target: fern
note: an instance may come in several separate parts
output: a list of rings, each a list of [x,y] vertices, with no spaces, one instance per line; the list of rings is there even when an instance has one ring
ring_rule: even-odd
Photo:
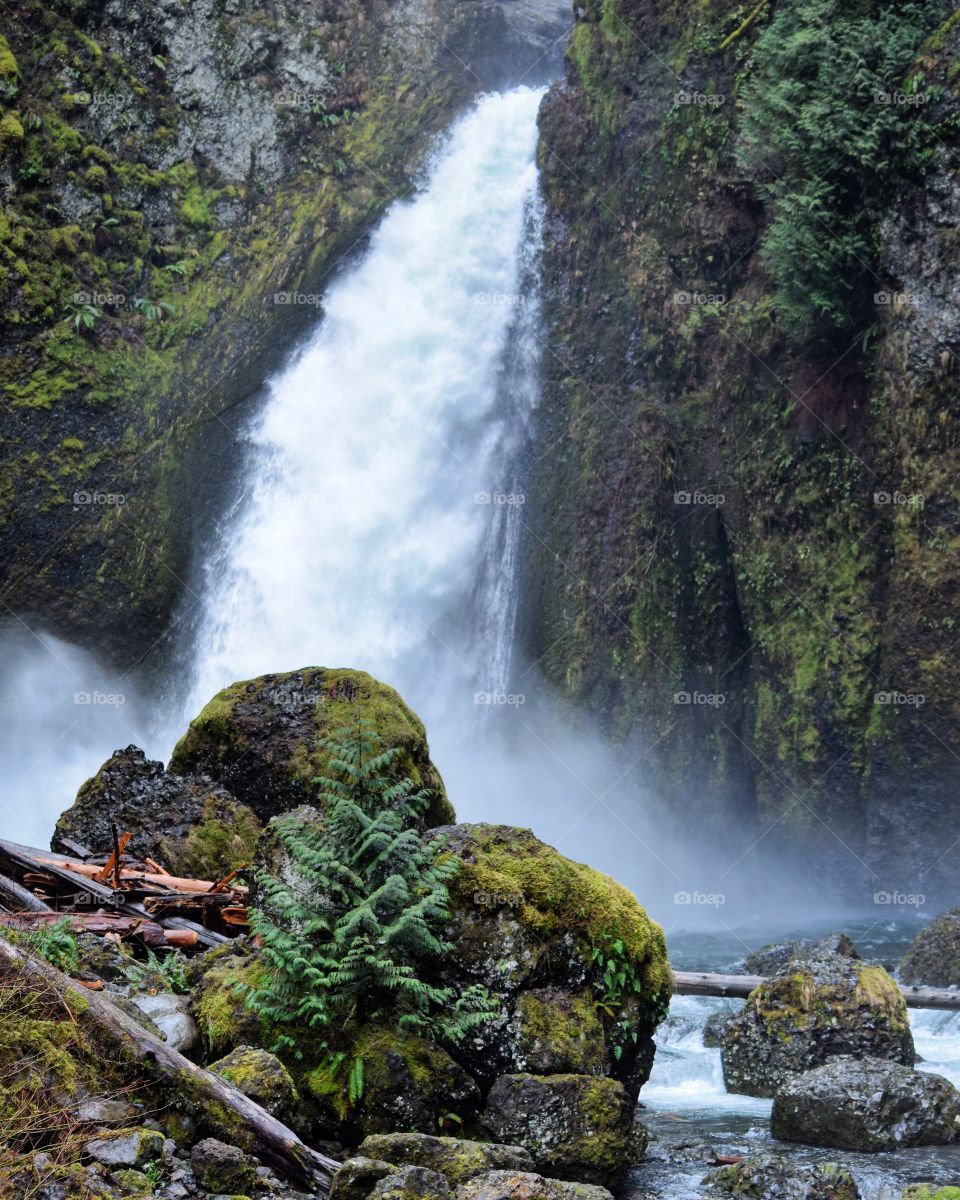
[[[459,992],[430,980],[430,971],[452,948],[442,935],[450,914],[447,884],[459,868],[440,837],[425,839],[419,831],[431,794],[402,773],[400,748],[384,749],[373,727],[361,718],[354,729],[342,730],[324,746],[328,753],[327,774],[317,779],[323,821],[311,824],[292,815],[278,822],[278,835],[289,861],[282,879],[264,871],[256,873],[263,904],[251,913],[251,930],[258,936],[268,971],[267,981],[247,993],[247,1005],[281,1030],[274,1048],[301,1057],[296,1036],[288,1030],[304,1027],[320,1031],[327,1072],[339,1078],[346,1063],[350,1029],[371,1021],[385,1024],[399,1031],[456,1043],[493,1016],[493,1004],[485,989],[477,985]],[[346,1090],[353,1104],[363,1095],[364,1073],[363,1059],[354,1056],[347,1071]]]

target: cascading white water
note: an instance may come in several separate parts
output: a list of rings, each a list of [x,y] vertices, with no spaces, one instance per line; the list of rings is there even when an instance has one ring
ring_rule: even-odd
[[[205,573],[205,614],[197,640],[196,672],[185,715],[194,713],[220,688],[238,679],[315,664],[363,668],[398,687],[424,717],[473,700],[474,691],[503,686],[512,627],[512,570],[520,528],[508,514],[523,499],[514,495],[518,434],[535,401],[535,305],[530,263],[540,240],[534,157],[539,91],[521,88],[486,97],[453,128],[420,195],[389,210],[361,261],[328,290],[323,323],[295,362],[273,382],[267,404],[248,432],[255,448],[252,478]],[[477,621],[467,610],[487,534],[502,548],[494,586],[483,586]],[[493,658],[493,679],[478,663]]]

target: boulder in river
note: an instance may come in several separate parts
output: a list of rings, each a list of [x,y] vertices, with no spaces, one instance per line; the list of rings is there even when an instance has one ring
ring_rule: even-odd
[[[884,1060],[839,1057],[818,1068],[787,1080],[775,1095],[771,1119],[772,1135],[782,1140],[860,1151],[892,1150],[921,1145],[945,1145],[955,1141],[960,1131],[960,1093],[943,1077]]]
[[[779,1156],[765,1155],[750,1158],[738,1163],[724,1166],[709,1174],[704,1181],[713,1193],[749,1198],[753,1200],[860,1200],[860,1194],[854,1179],[848,1170],[835,1164],[825,1163],[809,1166]]]
[[[398,771],[434,793],[427,823],[442,824],[455,818],[440,775],[430,758],[424,726],[395,690],[363,672],[312,667],[236,683],[218,693],[193,720],[173,751],[169,770],[184,775],[208,774],[264,820],[317,799],[316,777],[324,772],[326,760],[325,740],[363,716],[371,722],[385,747],[401,747]]]
[[[883,968],[833,953],[811,961],[791,962],[784,970],[752,991],[742,1009],[723,1026],[721,1053],[725,1084],[729,1091],[770,1098],[789,1077],[811,1070],[837,1056],[870,1057],[912,1066],[915,1056],[905,1001],[896,983]]]
[[[820,938],[769,944],[749,954],[745,962],[745,970],[747,974],[770,976],[778,974],[792,961],[812,961],[834,953],[857,960],[860,956],[853,941],[844,933],[833,933]]]
[[[898,973],[905,983],[939,987],[960,986],[960,907],[945,912],[919,933],[898,965]]]

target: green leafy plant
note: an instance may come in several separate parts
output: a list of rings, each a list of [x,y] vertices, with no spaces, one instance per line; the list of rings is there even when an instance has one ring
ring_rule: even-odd
[[[102,316],[102,310],[93,304],[85,303],[78,304],[74,303],[68,303],[65,308],[64,322],[72,324],[76,332],[93,331],[97,321]]]
[[[161,957],[150,949],[144,962],[134,962],[125,968],[123,973],[126,980],[137,988],[172,992],[183,995],[189,994],[190,990],[186,972],[186,958],[178,951],[172,951]]]
[[[175,262],[167,264],[161,269],[172,274],[174,274],[182,278],[187,274],[188,264],[186,258]]]
[[[67,974],[74,975],[80,968],[79,948],[76,938],[72,932],[70,918],[64,918],[51,924],[38,927],[30,932],[24,939],[24,943],[55,967]]]
[[[613,937],[602,946],[592,947],[592,960],[601,971],[601,982],[599,994],[595,994],[594,1003],[607,1019],[609,1024],[611,1049],[615,1059],[619,1060],[628,1041],[637,1044],[639,1032],[626,1007],[628,1000],[634,996],[645,1000],[646,989],[632,962],[628,959],[623,941]]]
[[[141,296],[134,299],[134,308],[149,320],[160,320],[166,315],[173,315],[175,311],[172,305],[164,301],[155,301]]]
[[[344,1078],[351,1104],[363,1096],[363,1059],[350,1054],[351,1029],[377,1022],[398,1031],[456,1043],[494,1015],[494,1005],[485,989],[475,985],[459,992],[431,981],[431,971],[451,948],[441,935],[449,916],[447,884],[460,864],[445,852],[444,838],[423,838],[419,827],[431,796],[401,772],[401,749],[383,749],[373,727],[361,718],[354,729],[342,730],[327,744],[329,773],[317,780],[323,819],[313,823],[291,816],[278,822],[278,835],[289,861],[282,878],[260,871],[256,878],[264,903],[251,913],[251,929],[260,941],[269,972],[266,983],[247,992],[247,1005],[282,1031],[274,1048],[301,1057],[296,1027],[319,1030],[326,1074]]]
[[[938,28],[948,14],[947,4],[854,0],[838,9],[832,0],[799,0],[772,6],[772,18],[756,39],[738,86],[741,111],[739,161],[757,181],[769,205],[770,221],[761,246],[761,258],[775,281],[775,308],[789,330],[799,338],[815,336],[828,340],[839,332],[865,330],[873,321],[878,224],[907,179],[920,177],[934,146],[930,96],[920,94],[920,79],[908,74],[923,40]]]

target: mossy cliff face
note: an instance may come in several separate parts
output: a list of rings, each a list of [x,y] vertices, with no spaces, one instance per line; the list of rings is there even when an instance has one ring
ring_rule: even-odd
[[[249,0],[43,5],[27,0],[7,13],[0,28],[0,373],[3,479],[0,488],[0,587],[17,587],[14,608],[54,631],[130,665],[162,631],[186,576],[191,532],[205,472],[191,453],[204,426],[254,391],[316,314],[325,280],[387,204],[409,187],[429,141],[478,87],[495,79],[496,57],[510,37],[498,7],[433,0],[415,6],[328,0],[260,5]]]
[[[958,29],[935,4],[919,15],[908,66],[897,80],[863,74],[846,110],[831,93],[833,64],[845,62],[839,33],[807,84],[784,69],[799,143],[838,138],[839,183],[858,195],[845,216],[814,225],[809,269],[864,239],[871,257],[833,281],[837,295],[786,295],[778,270],[802,255],[785,244],[777,180],[792,170],[785,138],[775,168],[758,162],[753,142],[780,94],[757,76],[776,48],[761,40],[774,21],[810,18],[819,33],[806,46],[827,46],[837,20],[890,21],[891,6],[864,2],[816,23],[817,4],[753,6],[608,0],[583,6],[568,48],[566,81],[549,92],[542,111],[540,156],[548,215],[545,265],[550,347],[528,515],[531,522],[523,629],[524,648],[568,698],[601,714],[611,733],[646,745],[645,765],[674,810],[710,836],[733,824],[816,850],[861,899],[878,890],[933,893],[954,869],[950,860],[919,877],[943,852],[942,834],[957,783],[959,716],[954,596],[958,580],[957,399],[958,308],[950,287],[957,267],[956,115],[953,71]],[[902,120],[875,164],[855,163],[842,129],[871,129],[899,103]],[[818,171],[798,169],[798,196]]]

